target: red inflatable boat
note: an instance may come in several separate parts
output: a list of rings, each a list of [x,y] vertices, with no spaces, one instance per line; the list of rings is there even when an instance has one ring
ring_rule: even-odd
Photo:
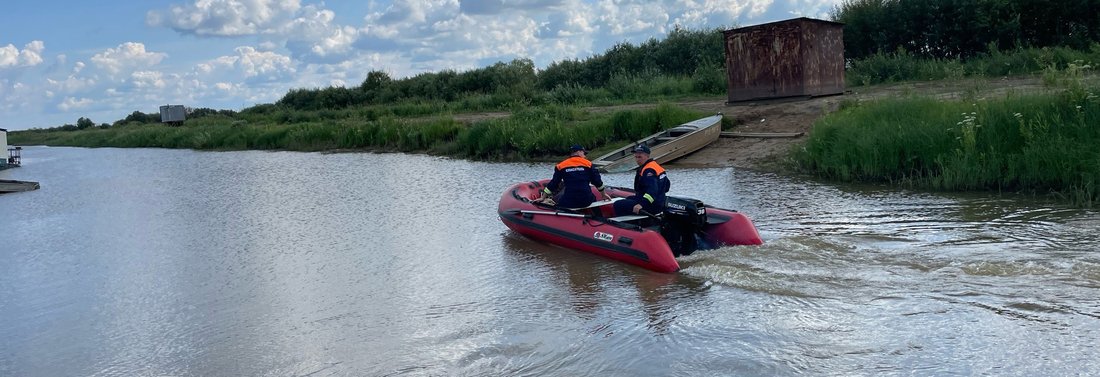
[[[707,249],[730,245],[761,245],[762,241],[758,232],[748,217],[735,211],[708,206],[698,200],[669,196],[665,213],[658,217],[637,215],[614,217],[613,201],[633,195],[633,190],[608,186],[605,192],[613,199],[595,202],[588,208],[574,209],[558,208],[534,201],[549,180],[542,181],[518,183],[508,188],[501,197],[498,207],[499,218],[511,229],[530,238],[588,252],[660,272],[668,273],[677,271],[679,267],[676,256],[689,254],[699,249]],[[593,189],[598,199],[600,194]]]

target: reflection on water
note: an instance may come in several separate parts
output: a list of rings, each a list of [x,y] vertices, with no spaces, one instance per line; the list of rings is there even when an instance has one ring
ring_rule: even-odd
[[[912,192],[872,186],[846,186],[730,169],[670,169],[674,195],[691,196],[720,207],[739,210],[754,218],[766,245],[723,248],[683,257],[679,274],[661,274],[523,238],[501,224],[494,209],[502,190],[511,183],[548,177],[551,168],[542,164],[489,164],[415,155],[42,148],[27,148],[23,168],[0,171],[0,179],[39,180],[42,190],[0,196],[0,275],[0,376],[258,375],[768,375],[975,374],[1056,375],[1099,373],[1100,354],[1091,346],[1100,335],[1099,214],[1025,196]],[[630,174],[607,174],[609,185],[630,186]]]

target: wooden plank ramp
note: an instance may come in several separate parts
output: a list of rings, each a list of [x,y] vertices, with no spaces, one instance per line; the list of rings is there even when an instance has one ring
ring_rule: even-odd
[[[805,135],[805,132],[776,133],[758,132],[739,132],[725,131],[720,133],[720,137],[729,138],[745,137],[746,138],[790,138],[799,137]]]

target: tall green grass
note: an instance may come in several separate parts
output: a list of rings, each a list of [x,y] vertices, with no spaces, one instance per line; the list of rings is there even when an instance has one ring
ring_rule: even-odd
[[[251,121],[214,116],[186,122],[182,127],[137,123],[120,125],[106,129],[92,128],[77,131],[37,130],[20,132],[12,143],[91,147],[149,147],[218,150],[272,149],[306,151],[362,149],[429,153],[494,160],[540,158],[565,154],[570,145],[579,143],[594,149],[612,149],[650,134],[701,117],[698,113],[668,104],[661,104],[651,109],[622,111],[611,113],[588,113],[575,106],[518,106],[512,116],[478,122],[468,126],[448,116],[436,116],[414,120],[391,117],[374,120],[357,119],[353,111],[318,112],[299,112],[299,121],[291,124],[253,122],[287,115],[276,111],[253,117]]]
[[[249,125],[244,123],[220,124],[190,124],[180,127],[168,127],[160,125],[139,124],[115,127],[111,129],[91,129],[75,132],[39,132],[20,135],[21,144],[43,144],[59,146],[102,147],[148,147],[217,150],[271,149],[309,151],[368,148],[401,151],[430,151],[454,140],[455,136],[465,127],[460,123],[449,118],[436,118],[423,121],[409,121],[388,118],[375,121],[342,120],[298,123],[291,125]]]
[[[1033,48],[1020,48],[1002,51],[992,47],[986,53],[967,59],[931,59],[919,57],[903,49],[890,53],[876,53],[861,59],[850,61],[845,73],[847,86],[859,86],[908,81],[952,80],[967,77],[991,78],[1023,75],[1046,72],[1050,70],[1061,71],[1075,64],[1100,63],[1100,44],[1094,43],[1089,50],[1080,50],[1063,47]]]
[[[943,190],[983,190],[1031,192],[1065,197],[1080,205],[1091,206],[1100,199],[1100,147],[1100,90],[1078,86],[1072,86],[1064,90],[1045,94],[1011,95],[1001,98],[970,101],[943,101],[925,97],[894,98],[854,105],[825,117],[815,125],[805,145],[792,153],[797,167],[824,177],[844,181],[865,181],[886,182],[914,187]]]
[[[486,159],[532,158],[565,155],[571,144],[582,144],[598,153],[602,151],[609,151],[653,133],[700,117],[699,113],[668,104],[660,104],[654,108],[643,110],[627,110],[606,114],[589,114],[572,107],[550,106],[525,109],[508,118],[489,120],[480,122],[459,133],[456,140],[457,154],[472,157]]]

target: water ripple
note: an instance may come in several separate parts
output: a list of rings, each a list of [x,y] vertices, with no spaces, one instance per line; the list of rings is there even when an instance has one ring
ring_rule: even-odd
[[[662,274],[527,239],[501,225],[495,210],[502,189],[515,182],[549,177],[548,164],[493,164],[405,154],[169,151],[37,147],[24,150],[26,166],[9,173],[44,183],[40,191],[0,196],[0,214],[0,229],[5,229],[0,268],[0,375],[36,376],[73,375],[414,375],[846,375],[1097,374],[1100,356],[1093,344],[1100,335],[1100,253],[1100,214],[1026,196],[927,193],[864,185],[841,185],[733,169],[672,169],[674,195],[691,196],[715,206],[740,210],[753,218],[766,242],[763,246],[719,248],[683,257],[680,274]],[[606,174],[608,185],[631,186],[632,175]]]

